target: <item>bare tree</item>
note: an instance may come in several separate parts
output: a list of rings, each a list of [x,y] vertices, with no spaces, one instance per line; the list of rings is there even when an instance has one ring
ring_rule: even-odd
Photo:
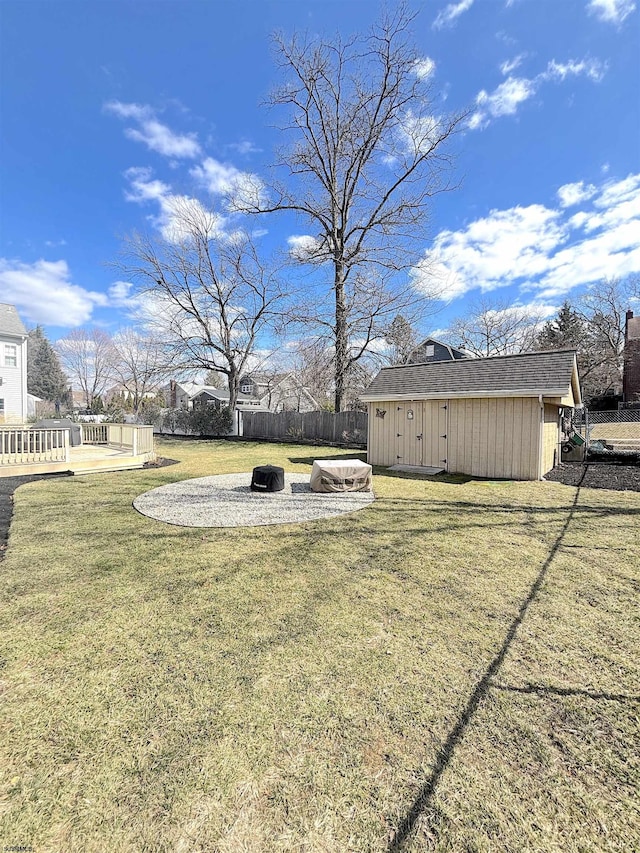
[[[640,276],[633,275],[623,279],[614,277],[601,280],[589,288],[582,296],[578,305],[578,310],[589,331],[590,353],[591,353],[588,388],[589,396],[598,396],[608,392],[620,390],[622,382],[626,311],[630,308],[631,302],[640,298]]]
[[[162,338],[176,369],[201,369],[217,371],[226,377],[230,395],[229,406],[235,408],[240,378],[255,347],[259,335],[275,318],[282,294],[275,276],[266,269],[249,237],[238,231],[230,235],[220,232],[218,216],[187,200],[178,199],[174,202],[172,230],[164,238],[152,239],[138,234],[129,240],[121,268],[137,283],[149,317],[148,321],[157,336]]]
[[[454,344],[478,357],[504,355],[534,350],[542,325],[542,316],[529,308],[510,305],[506,302],[482,300],[472,305],[464,316],[457,318],[451,325],[447,336]]]
[[[333,353],[323,338],[306,338],[297,342],[292,352],[292,369],[297,379],[319,403],[321,407],[325,408],[329,405],[331,388],[333,383]]]
[[[82,390],[87,408],[91,408],[96,397],[101,396],[113,379],[116,357],[112,340],[106,332],[98,328],[87,329],[79,328],[71,331],[67,337],[58,341],[55,348],[65,371],[73,383]]]
[[[293,211],[311,226],[313,233],[295,239],[292,255],[295,260],[312,266],[316,288],[306,303],[298,301],[292,319],[324,329],[334,349],[335,409],[342,409],[347,377],[353,365],[369,351],[373,342],[384,338],[393,318],[402,311],[411,321],[434,305],[428,294],[413,291],[402,274],[415,264],[424,245],[424,226],[429,204],[435,194],[451,188],[446,176],[451,164],[446,145],[465,116],[439,116],[423,67],[409,36],[414,17],[403,7],[383,18],[367,35],[349,39],[295,36],[289,41],[277,36],[275,46],[286,81],[272,96],[271,104],[289,111],[289,120],[283,130],[294,135],[293,147],[283,153],[280,164],[289,174],[289,184],[272,186],[269,198],[243,208],[252,212]]]
[[[120,328],[113,338],[115,352],[114,375],[130,397],[134,414],[138,413],[140,406],[150,391],[154,390],[161,379],[169,374],[170,362],[164,345],[152,336],[133,327]]]

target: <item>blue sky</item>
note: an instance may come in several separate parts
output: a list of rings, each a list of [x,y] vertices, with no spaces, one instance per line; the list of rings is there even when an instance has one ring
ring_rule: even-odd
[[[377,15],[379,4],[365,0],[235,0],[165,0],[161,2],[1,0],[0,300],[16,304],[26,324],[42,323],[53,340],[77,326],[99,325],[112,332],[132,321],[129,285],[109,264],[118,258],[123,236],[137,229],[152,232],[167,225],[167,199],[184,194],[215,210],[221,205],[220,190],[234,182],[265,178],[279,139],[274,116],[262,105],[277,77],[269,37],[274,30],[348,33],[365,30]],[[426,323],[423,332],[439,331],[482,295],[513,304],[534,305],[545,315],[601,277],[640,272],[640,15],[635,0],[429,0],[416,4],[415,41],[440,102],[452,110],[470,109],[468,124],[455,142],[460,189],[436,198],[423,251],[438,273],[442,294],[441,311]],[[282,216],[264,222],[264,250],[286,249],[291,236],[306,234],[303,224]],[[422,269],[407,272],[407,287],[421,285]]]

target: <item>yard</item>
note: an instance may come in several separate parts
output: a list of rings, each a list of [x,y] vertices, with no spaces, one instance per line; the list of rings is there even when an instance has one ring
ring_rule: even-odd
[[[9,546],[0,567],[3,699],[0,722],[0,838],[4,845],[32,845],[35,851],[217,851],[224,853],[287,851],[623,851],[640,847],[638,684],[638,545],[640,494],[544,483],[475,481],[460,477],[415,478],[375,471],[376,503],[353,515],[296,525],[252,528],[198,529],[166,525],[137,514],[131,500],[155,486],[192,477],[248,470],[266,461],[309,473],[312,458],[355,454],[328,448],[165,440],[159,452],[181,463],[163,468],[28,483],[17,491]]]

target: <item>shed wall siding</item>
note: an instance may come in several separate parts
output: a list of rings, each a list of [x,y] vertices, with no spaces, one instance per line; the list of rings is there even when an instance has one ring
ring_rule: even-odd
[[[539,424],[540,412],[538,400],[534,398],[492,398],[488,399],[454,399],[449,402],[448,458],[447,470],[474,476],[522,479],[539,479]]]
[[[556,406],[545,404],[544,409],[544,427],[543,448],[542,467],[541,474],[542,476],[552,469],[556,460],[560,458],[560,427],[559,410]]]
[[[438,464],[430,458],[434,453],[442,458],[441,463],[448,471],[483,477],[536,480],[553,466],[553,454],[558,442],[558,411],[556,406],[545,406],[545,424],[541,424],[540,404],[537,398],[509,398],[455,399],[447,401],[424,401],[422,428],[423,464]],[[414,409],[416,414],[415,430],[419,429],[418,413],[422,405],[421,401],[380,401],[369,404],[368,460],[372,465],[389,466],[398,463],[398,453],[404,453],[404,440],[397,437],[400,422],[397,417],[398,407]],[[447,408],[439,419],[436,414],[446,402]],[[543,456],[542,463],[540,456],[542,427]],[[376,415],[377,410],[386,412],[383,418]],[[439,439],[446,432],[446,440]]]
[[[390,401],[368,403],[368,450],[367,457],[370,464],[382,466],[389,466],[396,463],[396,451],[395,414],[397,403]],[[383,417],[377,415],[378,411],[385,413]]]

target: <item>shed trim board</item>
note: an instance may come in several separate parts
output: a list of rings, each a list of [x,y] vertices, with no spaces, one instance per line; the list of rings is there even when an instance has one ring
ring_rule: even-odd
[[[393,399],[398,400],[432,399],[437,400],[474,398],[532,397],[537,399],[542,395],[546,397],[566,399],[566,387],[557,389],[545,389],[544,392],[528,389],[501,391],[464,391],[456,393],[426,393],[417,398],[415,394],[394,394]],[[365,393],[359,397],[364,402],[388,401],[389,395],[369,395]]]

